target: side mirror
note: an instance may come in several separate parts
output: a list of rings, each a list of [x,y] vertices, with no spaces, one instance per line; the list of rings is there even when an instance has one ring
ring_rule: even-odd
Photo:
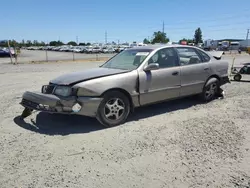
[[[157,63],[152,63],[148,65],[144,68],[144,71],[148,71],[155,70],[159,69],[159,64]]]

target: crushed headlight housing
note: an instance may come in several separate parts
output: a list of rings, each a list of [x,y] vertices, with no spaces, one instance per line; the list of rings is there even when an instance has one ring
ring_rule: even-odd
[[[72,88],[68,86],[57,86],[54,91],[54,94],[57,95],[65,97],[70,96],[72,93]]]

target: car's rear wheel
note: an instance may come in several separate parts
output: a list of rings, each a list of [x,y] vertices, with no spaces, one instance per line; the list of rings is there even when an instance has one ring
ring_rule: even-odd
[[[236,74],[234,77],[235,82],[236,81],[240,81],[242,77],[240,74]]]
[[[100,105],[99,106],[97,114],[97,118],[100,123],[106,127],[111,127],[119,125],[125,123],[130,112],[130,103],[128,97],[121,92],[117,91],[111,91],[104,94],[103,99]]]
[[[219,80],[216,78],[212,78],[208,80],[203,89],[202,95],[201,96],[203,101],[206,102],[212,101],[217,95],[218,97],[220,87],[219,86]]]

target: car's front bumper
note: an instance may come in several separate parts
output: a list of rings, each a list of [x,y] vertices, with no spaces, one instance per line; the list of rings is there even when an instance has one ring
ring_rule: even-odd
[[[96,116],[97,110],[101,101],[102,101],[102,98],[92,97],[74,97],[76,96],[61,98],[60,97],[50,94],[46,94],[35,92],[30,92],[28,91],[23,94],[22,98],[21,105],[30,109],[51,113],[72,114],[76,114],[94,117]],[[81,109],[77,112],[73,111],[72,107],[77,103],[81,105]]]
[[[226,77],[222,77],[220,81],[220,84],[221,86],[226,84],[231,82],[230,81],[230,80],[228,76],[224,76]]]

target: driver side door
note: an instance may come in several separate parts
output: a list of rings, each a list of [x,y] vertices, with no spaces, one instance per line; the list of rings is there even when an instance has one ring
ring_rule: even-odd
[[[152,63],[159,63],[159,69],[155,70],[147,71],[143,71],[143,70],[139,72],[139,82],[140,104],[144,105],[157,102],[175,98],[179,98],[180,94],[181,83],[180,78],[180,69],[178,57],[174,49],[170,47],[158,50],[149,60],[147,64]]]

